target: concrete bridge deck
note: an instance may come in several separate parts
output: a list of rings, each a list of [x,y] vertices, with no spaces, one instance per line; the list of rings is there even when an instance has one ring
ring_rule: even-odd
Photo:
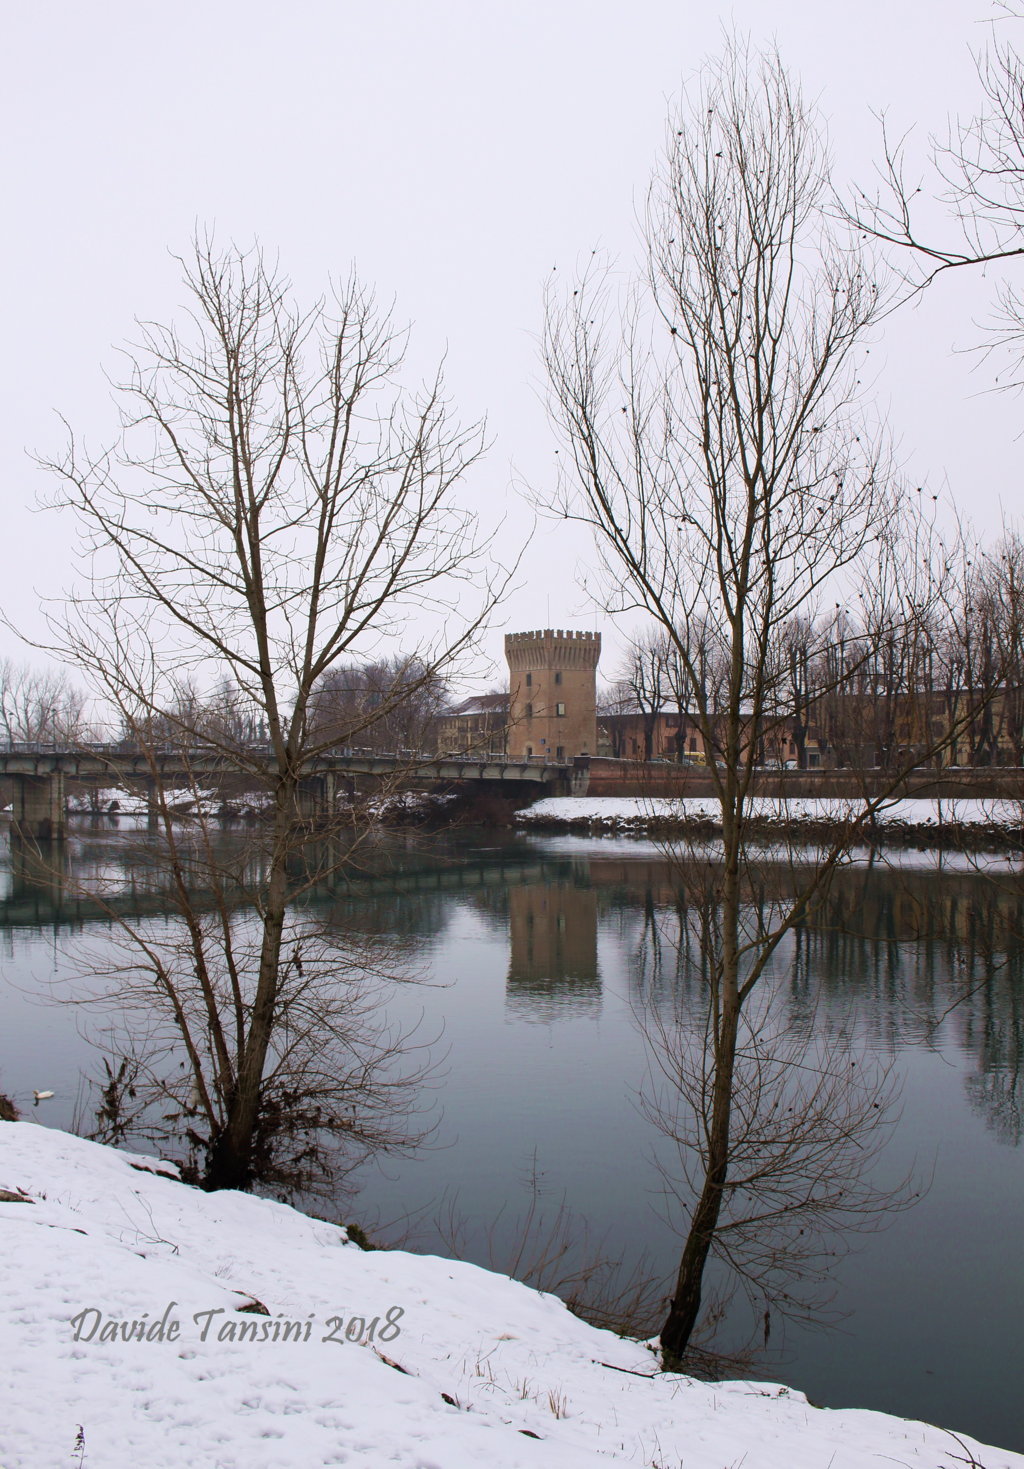
[[[36,841],[62,838],[66,827],[65,781],[127,785],[136,782],[152,794],[159,785],[201,783],[229,776],[251,779],[257,788],[261,772],[273,773],[273,753],[269,745],[246,745],[233,752],[206,747],[187,750],[168,746],[144,753],[129,744],[66,745],[29,743],[0,745],[0,776],[13,781],[15,794],[11,834]],[[300,782],[300,815],[313,821],[332,812],[345,783],[349,791],[356,778],[391,780],[403,787],[481,783],[530,790],[537,795],[585,795],[589,778],[589,758],[581,757],[569,762],[513,761],[498,757],[357,754],[335,749],[315,756],[303,765]]]

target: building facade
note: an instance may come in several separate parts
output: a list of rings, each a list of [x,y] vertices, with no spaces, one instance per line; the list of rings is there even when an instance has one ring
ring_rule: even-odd
[[[505,653],[510,673],[508,752],[510,759],[563,761],[597,753],[596,673],[601,647],[600,633],[548,630],[510,634],[505,636]]]
[[[696,721],[684,713],[651,710],[605,713],[598,717],[598,753],[620,759],[639,761],[651,760],[703,766],[721,758],[721,745],[708,747]],[[827,763],[824,745],[815,728],[803,728],[802,733],[803,752],[792,731],[792,720],[768,720],[754,751],[755,764],[772,768],[795,767],[820,768]],[[747,749],[748,737],[744,732],[742,748]]]
[[[493,755],[504,756],[506,752],[509,709],[509,696],[501,692],[470,697],[441,717],[438,723],[437,750],[440,755],[461,755],[485,758]]]

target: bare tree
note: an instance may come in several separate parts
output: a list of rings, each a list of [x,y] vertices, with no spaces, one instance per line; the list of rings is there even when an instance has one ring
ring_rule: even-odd
[[[185,1178],[210,1186],[208,1159],[212,1140],[222,1135],[229,1122],[236,1051],[251,1028],[251,1008],[262,946],[266,854],[249,842],[227,841],[202,811],[186,825],[170,820],[135,844],[131,855],[137,883],[148,886],[165,911],[154,917],[126,914],[98,887],[89,894],[111,920],[100,945],[83,936],[75,953],[89,980],[76,982],[73,999],[106,1019],[96,1037],[109,1059],[92,1135],[110,1143],[139,1138],[180,1153]],[[400,939],[338,921],[326,895],[309,881],[285,914],[274,1011],[249,1158],[250,1178],[285,1194],[334,1192],[368,1154],[415,1147],[427,1130],[417,1119],[419,1085],[429,1070],[428,1049],[388,1019],[386,1001],[395,984],[420,978],[414,947]],[[304,853],[304,872],[323,881],[339,866],[338,850],[324,854],[318,845]],[[361,837],[350,833],[346,856],[355,861]],[[177,910],[180,922],[169,925],[164,912]]]
[[[930,138],[924,180],[910,177],[909,135],[896,139],[883,124],[884,157],[879,188],[861,191],[841,210],[857,229],[884,245],[914,295],[950,274],[981,267],[994,283],[992,312],[983,324],[979,350],[999,364],[993,385],[1003,391],[1018,390],[1024,383],[1024,294],[1017,283],[1024,254],[1024,67],[1019,46],[1024,10],[1018,0],[1002,0],[992,21],[989,43],[974,54],[982,102],[974,116],[949,120],[944,135]],[[962,583],[963,620],[949,643],[949,667],[957,666],[960,689],[988,689],[990,697],[980,701],[960,752],[965,763],[996,763],[1017,740],[1021,679],[1014,626],[1019,620],[1017,535],[1011,526],[994,554],[975,553],[972,572]],[[950,687],[951,699],[963,698]]]
[[[448,705],[448,686],[440,671],[425,669],[418,659],[398,655],[364,664],[333,668],[323,677],[313,696],[311,717],[319,733],[342,746],[349,744],[355,731],[361,747],[384,752],[420,751],[436,744],[436,722]]]
[[[773,1318],[826,1321],[833,1294],[831,1270],[848,1233],[875,1228],[912,1196],[903,1185],[879,1186],[872,1168],[893,1127],[898,1088],[891,1068],[856,1045],[849,1029],[832,1030],[818,1014],[813,995],[797,1021],[776,1019],[792,997],[799,950],[792,944],[760,983],[758,993],[740,1015],[732,1078],[729,1165],[722,1182],[722,1202],[708,1257],[721,1267],[719,1311],[737,1286],[750,1302],[756,1334],[767,1348]],[[693,974],[703,972],[721,940],[718,891],[712,880],[700,892],[690,883],[690,901],[673,915],[661,915],[644,943],[692,955],[696,963],[683,967],[668,1005],[647,1010],[656,1043],[652,1048],[653,1076],[642,1103],[646,1116],[675,1143],[677,1168],[662,1167],[667,1196],[685,1211],[700,1194],[709,1168],[712,1136],[708,1063],[715,1050],[707,1031],[713,1017],[694,997]],[[755,912],[769,930],[782,909],[765,897],[766,885],[779,894],[780,883],[762,877],[760,893],[751,888],[744,897],[748,928]]]
[[[796,617],[807,617],[827,593],[853,581],[868,551],[895,532],[897,505],[884,449],[859,412],[858,349],[882,309],[882,294],[869,262],[829,224],[826,148],[815,120],[774,53],[752,56],[735,41],[704,73],[670,128],[666,157],[650,192],[646,217],[647,277],[628,300],[616,332],[609,292],[591,273],[564,302],[551,299],[545,344],[555,417],[563,429],[567,466],[557,511],[594,527],[609,576],[608,607],[648,612],[672,646],[689,682],[692,718],[721,763],[709,764],[720,809],[723,855],[700,955],[707,1015],[693,1125],[699,1158],[682,1255],[661,1342],[666,1363],[680,1362],[702,1309],[702,1278],[719,1229],[737,1155],[750,1137],[744,1097],[760,1103],[740,1074],[749,1022],[779,944],[814,904],[876,801],[867,800],[789,898],[762,914],[743,899],[757,860],[748,841],[758,730],[779,712],[780,678],[790,673],[775,651]],[[687,629],[716,629],[722,654],[722,677],[709,688]]]
[[[316,759],[338,736],[314,719],[315,693],[334,666],[375,655],[382,641],[401,641],[400,671],[375,710],[351,727],[351,736],[409,695],[410,686],[437,681],[470,648],[496,594],[486,582],[472,518],[455,502],[458,483],[482,451],[481,427],[462,428],[452,417],[439,375],[415,392],[400,382],[405,336],[354,278],[307,310],[295,306],[287,283],[256,250],[220,252],[201,238],[182,268],[190,305],[181,327],[142,323],[121,384],[122,432],[114,448],[92,455],[72,436],[64,453],[47,464],[61,484],[57,500],[78,518],[86,562],[88,589],[52,616],[55,645],[104,696],[145,755],[188,942],[173,963],[147,959],[151,979],[170,1007],[187,1066],[203,1102],[206,1187],[245,1187],[258,1173],[258,1142],[274,1100],[269,1078],[287,1013],[298,897],[325,876],[322,854],[311,859],[303,842]],[[199,786],[205,761],[220,760],[262,791],[266,812],[254,892],[257,929],[239,946],[233,924],[199,922],[165,787],[159,732],[170,730],[189,763],[187,778]],[[256,746],[239,739],[237,723],[208,718],[208,699],[182,697],[186,689],[227,688],[262,734]],[[330,804],[321,799],[317,816],[329,824]]]
[[[86,697],[82,691],[74,687],[64,672],[45,671],[5,658],[0,661],[0,725],[3,737],[8,744],[22,742],[74,743],[86,734]]]
[[[1024,20],[1024,9],[1017,0],[1007,0],[993,21],[990,43],[974,55],[982,97],[981,107],[972,118],[950,120],[944,136],[930,139],[931,187],[908,178],[907,136],[894,139],[884,123],[881,186],[873,191],[860,189],[853,204],[841,210],[859,230],[892,248],[911,292],[918,292],[949,273],[980,266],[997,267],[994,312],[987,326],[984,349],[1002,353],[1009,366],[995,381],[1000,388],[1017,389],[1024,383],[1024,293],[1013,283],[1024,253],[1024,67],[1017,45],[1017,24]],[[931,206],[937,203],[946,218],[936,223]]]
[[[822,632],[826,649],[819,675],[824,690],[830,740],[848,766],[875,769],[889,776],[939,756],[949,748],[948,732],[962,724],[964,694],[949,702],[940,692],[948,634],[957,623],[959,575],[965,564],[965,543],[959,533],[948,546],[916,502],[906,506],[898,537],[886,536],[875,546],[869,569],[848,606],[840,605]]]
[[[820,637],[813,618],[797,614],[781,632],[780,651],[783,667],[780,671],[783,679],[780,707],[787,735],[791,738],[796,752],[796,762],[799,769],[806,769],[808,765],[807,741],[816,700],[816,674],[821,670],[821,661],[818,655]]]
[[[969,729],[970,740],[967,763],[980,763],[978,753],[984,751],[984,763],[1024,765],[1024,543],[1019,533],[1008,529],[992,549],[977,555],[966,582],[965,609],[960,637],[955,641],[965,669],[963,681],[977,686],[987,679],[993,684],[992,696]]]
[[[664,640],[656,632],[638,635],[631,643],[623,667],[619,682],[628,692],[632,710],[640,715],[643,735],[642,760],[649,761],[653,758],[655,729],[665,703],[666,647]]]

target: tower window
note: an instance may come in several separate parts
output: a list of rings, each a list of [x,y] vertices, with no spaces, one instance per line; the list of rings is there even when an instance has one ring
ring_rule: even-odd
[[[531,759],[533,756],[533,748],[531,744],[526,747],[526,753],[527,759]]]
[[[564,703],[557,703],[555,712],[557,717],[565,717],[566,707]]]
[[[564,758],[564,746],[560,745],[556,747],[556,759],[561,762]]]
[[[528,672],[526,675],[526,687],[532,687],[532,673]]]
[[[525,717],[528,719],[532,719],[533,715],[533,707],[532,703],[528,703],[525,707]]]
[[[562,685],[562,671],[555,671],[554,677],[554,681],[556,685]]]

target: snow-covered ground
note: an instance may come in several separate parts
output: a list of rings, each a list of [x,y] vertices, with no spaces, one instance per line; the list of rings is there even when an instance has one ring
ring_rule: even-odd
[[[69,814],[113,813],[127,815],[146,815],[148,809],[145,795],[119,787],[99,788],[92,793],[80,793],[68,797],[67,807]]]
[[[542,799],[516,814],[516,822],[525,825],[583,825],[610,831],[642,831],[655,824],[670,822],[721,824],[718,804],[712,797],[554,797]],[[1024,804],[1002,799],[910,797],[886,802],[875,814],[875,825],[894,831],[925,831],[954,826],[966,831],[1019,830],[1024,822]],[[863,809],[862,801],[832,797],[777,797],[758,796],[749,798],[747,805],[749,817],[767,825],[794,826],[844,822],[856,817]]]
[[[236,800],[226,801],[213,790],[195,790],[186,787],[165,791],[164,798],[169,809],[183,816],[192,815],[215,816],[225,813],[249,814],[264,809],[269,802],[265,793],[257,792],[249,793]],[[145,793],[122,787],[99,788],[94,793],[79,793],[68,798],[68,813],[78,815],[111,814],[121,816],[147,816],[149,808]]]
[[[149,809],[145,793],[120,787],[100,788],[90,795],[85,793],[69,797],[68,812],[74,814],[92,814],[96,812],[127,815],[146,815]],[[216,814],[222,803],[214,791],[182,788],[164,792],[166,804],[172,810],[188,813]]]
[[[185,816],[254,815],[266,810],[272,802],[267,792],[253,791],[230,798],[223,798],[214,791],[182,788],[165,791],[166,806],[173,812]],[[68,797],[68,813],[76,815],[110,814],[125,817],[147,816],[149,809],[145,793],[121,787],[110,787]],[[436,811],[440,813],[458,798],[452,795],[436,795],[424,792],[408,791],[370,799],[364,808],[370,815],[382,820],[424,817]]]
[[[401,1466],[405,1469],[527,1469],[571,1469],[604,1464],[654,1465],[656,1469],[834,1469],[897,1465],[949,1469],[970,1461],[992,1469],[1024,1469],[1024,1457],[878,1413],[813,1409],[797,1391],[761,1383],[706,1384],[657,1372],[650,1350],[580,1323],[558,1300],[467,1264],[397,1252],[363,1252],[339,1229],[272,1202],[234,1193],[208,1195],[131,1165],[154,1163],[28,1123],[0,1123],[0,1190],[26,1198],[1,1202],[0,1304],[0,1466],[4,1469],[187,1469],[315,1469],[326,1465]]]

